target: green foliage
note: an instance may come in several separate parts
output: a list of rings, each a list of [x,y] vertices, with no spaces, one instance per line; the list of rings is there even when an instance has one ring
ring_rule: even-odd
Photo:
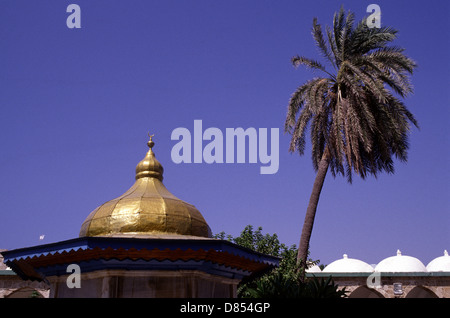
[[[376,176],[378,172],[394,173],[393,156],[402,161],[407,161],[408,137],[411,124],[418,126],[417,121],[401,100],[413,91],[410,76],[417,65],[413,60],[405,55],[403,48],[387,45],[396,39],[398,32],[390,27],[368,28],[365,18],[355,25],[353,12],[346,13],[342,7],[340,11],[335,13],[332,27],[326,27],[325,33],[315,17],[313,21],[312,35],[319,52],[331,69],[313,59],[297,55],[292,58],[292,64],[296,67],[302,65],[324,75],[315,77],[297,88],[290,98],[285,124],[285,131],[292,135],[290,146],[290,152],[298,151],[300,155],[304,154],[306,133],[309,126],[312,146],[313,165],[316,171],[326,149],[332,175],[341,174],[352,182],[352,171],[364,179],[369,174]]]
[[[283,255],[287,250],[295,248],[295,245],[289,248],[285,245],[279,242],[277,234],[272,235],[268,234],[262,235],[262,227],[258,227],[255,232],[252,225],[247,225],[243,231],[241,232],[240,236],[234,238],[230,235],[226,235],[223,231],[218,234],[214,235],[215,238],[224,239],[235,243],[241,246],[248,248],[257,252],[271,255],[279,257]]]
[[[233,238],[231,235],[226,235],[223,231],[218,234],[214,235],[215,238],[227,240],[260,253],[276,256],[281,258],[279,267],[264,275],[239,285],[238,290],[238,297],[245,298],[334,298],[345,297],[346,289],[338,291],[336,286],[330,277],[326,280],[313,277],[303,281],[303,273],[304,269],[299,267],[297,263],[297,249],[295,245],[289,247],[279,241],[277,234],[262,234],[262,227],[258,227],[255,232],[252,225],[247,225],[238,237]],[[320,261],[313,261],[309,259],[307,264],[316,264]]]
[[[344,288],[338,291],[338,285],[335,284],[330,275],[327,279],[314,277],[302,282],[295,276],[284,275],[280,270],[271,275],[268,275],[256,281],[252,286],[248,286],[244,293],[240,296],[248,298],[339,298],[346,297],[347,292]]]
[[[34,290],[33,290],[30,295],[29,298],[42,298],[42,296],[38,291]]]
[[[347,290],[344,288],[338,291],[338,285],[334,283],[330,275],[326,280],[322,277],[323,278],[312,277],[314,278],[308,280],[306,284],[304,284],[303,293],[303,297],[312,298],[337,298],[346,297]]]
[[[245,288],[241,288],[240,293],[240,297],[247,298],[300,298],[302,292],[302,288],[303,284],[289,275],[287,275],[281,271],[276,271],[270,275],[266,275],[249,284],[246,285]]]

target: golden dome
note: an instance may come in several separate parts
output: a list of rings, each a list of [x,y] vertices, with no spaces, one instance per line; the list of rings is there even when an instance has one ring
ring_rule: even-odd
[[[149,149],[144,159],[139,162],[136,168],[136,180],[133,186],[121,196],[105,203],[90,213],[82,225],[79,236],[110,236],[126,234],[141,235],[159,235],[163,234],[211,237],[211,230],[202,215],[194,206],[179,199],[169,192],[163,184],[163,167],[156,158],[152,150],[153,145],[152,134],[148,143]]]

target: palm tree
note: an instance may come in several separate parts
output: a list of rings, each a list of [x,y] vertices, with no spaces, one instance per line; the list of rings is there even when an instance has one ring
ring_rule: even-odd
[[[407,161],[408,137],[411,123],[418,127],[417,121],[398,97],[403,98],[413,91],[409,78],[416,66],[415,62],[403,54],[404,48],[386,45],[395,39],[397,31],[390,27],[368,28],[365,17],[354,28],[354,14],[349,11],[346,15],[342,6],[340,10],[334,14],[333,27],[326,27],[326,41],[321,25],[317,23],[317,18],[313,19],[312,35],[321,54],[334,70],[329,71],[319,61],[300,56],[293,57],[292,62],[295,67],[302,65],[324,74],[324,76],[316,77],[297,88],[290,98],[284,130],[292,135],[289,150],[303,155],[305,148],[305,134],[309,125],[312,148],[312,160],[316,175],[302,230],[297,259],[300,264],[305,266],[306,259],[316,211],[321,191],[328,168],[334,177],[339,174],[347,178],[348,182],[352,183],[352,172],[364,178],[368,175],[376,175],[383,171],[390,173],[394,172],[393,156],[403,162]]]

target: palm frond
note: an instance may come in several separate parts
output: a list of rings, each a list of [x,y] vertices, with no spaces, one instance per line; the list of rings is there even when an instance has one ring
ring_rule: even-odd
[[[295,55],[291,60],[292,64],[296,67],[298,67],[300,65],[304,65],[309,68],[311,69],[315,69],[320,70],[325,72],[326,70],[324,66],[320,63],[318,61],[301,56]]]
[[[418,127],[417,121],[413,115],[396,95],[402,98],[413,92],[413,87],[409,77],[417,66],[415,61],[405,55],[403,48],[387,45],[396,38],[397,31],[390,27],[368,28],[364,18],[354,26],[354,14],[350,12],[346,14],[343,7],[334,14],[332,27],[326,26],[326,38],[317,19],[313,19],[312,35],[321,55],[336,69],[337,74],[330,74],[319,61],[297,55],[291,59],[294,66],[304,65],[308,68],[325,72],[329,77],[312,79],[299,87],[290,98],[284,130],[292,135],[289,150],[304,153],[308,125],[312,145],[311,154],[313,167],[317,170],[326,149],[332,175],[342,174],[351,183],[354,173],[365,179],[369,174],[376,177],[379,172],[384,171],[390,174],[394,172],[394,157],[401,161],[406,161],[409,147],[408,140],[411,124]]]
[[[313,18],[313,25],[312,34],[317,46],[319,49],[322,56],[326,58],[334,68],[337,68],[335,61],[333,57],[333,52],[328,48],[327,43],[324,38],[321,25],[317,23],[317,18]]]

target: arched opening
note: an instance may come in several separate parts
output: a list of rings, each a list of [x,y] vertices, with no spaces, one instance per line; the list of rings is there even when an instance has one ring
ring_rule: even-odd
[[[383,295],[378,292],[374,289],[369,288],[366,286],[361,286],[357,288],[349,295],[349,298],[384,298]]]
[[[29,287],[24,287],[19,289],[18,289],[5,296],[5,298],[44,298],[44,297],[41,293],[34,289]]]
[[[424,287],[420,286],[416,286],[407,294],[405,298],[438,298],[438,297],[435,293],[428,289]]]

